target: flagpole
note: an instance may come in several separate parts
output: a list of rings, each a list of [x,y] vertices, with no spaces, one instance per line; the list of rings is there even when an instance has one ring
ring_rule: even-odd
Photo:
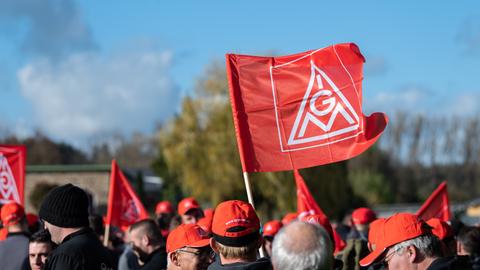
[[[255,207],[252,194],[250,183],[249,179],[248,172],[243,172],[243,175],[246,189],[248,200],[248,201],[253,207],[255,210]]]
[[[109,236],[110,228],[110,224],[106,224],[104,235],[104,243],[103,243],[106,248],[108,245]]]
[[[246,189],[248,201],[252,206],[255,210],[255,207],[252,194],[251,187],[249,179],[248,172],[243,172],[244,181]],[[259,249],[260,256],[261,258],[265,257],[265,254],[263,248],[263,244]]]

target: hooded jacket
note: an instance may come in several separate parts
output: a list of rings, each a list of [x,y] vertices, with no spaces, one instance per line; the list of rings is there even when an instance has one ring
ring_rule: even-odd
[[[265,258],[261,258],[254,262],[244,263],[235,263],[222,265],[220,261],[220,259],[215,260],[208,268],[208,270],[269,270],[273,269],[272,266],[271,261],[267,258],[263,257]]]

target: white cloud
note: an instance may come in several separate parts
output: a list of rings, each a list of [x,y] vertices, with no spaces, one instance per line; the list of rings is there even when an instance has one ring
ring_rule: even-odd
[[[73,54],[56,63],[46,58],[34,61],[22,67],[18,72],[18,77],[21,93],[32,105],[35,123],[50,136],[78,144],[97,134],[121,131],[125,133],[136,131],[151,131],[156,121],[166,120],[176,110],[179,102],[179,94],[176,90],[169,74],[172,56],[170,51],[143,50],[134,52],[125,52],[105,57],[98,53],[79,53]]]

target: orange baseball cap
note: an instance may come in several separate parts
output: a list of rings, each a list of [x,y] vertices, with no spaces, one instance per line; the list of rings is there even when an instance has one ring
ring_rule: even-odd
[[[376,215],[374,211],[368,208],[364,208],[358,208],[353,211],[351,217],[352,215],[352,223],[355,224],[368,224],[374,220],[376,219]]]
[[[446,238],[454,236],[454,233],[452,227],[446,222],[437,218],[432,218],[427,221],[428,225],[432,227],[432,233],[436,236],[441,240],[445,239]]]
[[[282,221],[281,221],[284,226],[291,222],[292,221],[296,219],[297,219],[298,215],[299,214],[295,213],[291,212],[293,213],[288,213],[283,217]]]
[[[211,230],[212,225],[214,210],[212,209],[207,209],[205,210],[204,211],[204,217],[199,219],[197,223],[202,229],[208,233],[211,233],[212,229]]]
[[[166,244],[166,249],[168,253],[179,249],[185,247],[196,247],[194,248],[209,246],[210,238],[207,233],[203,230],[197,225],[193,224],[180,224],[176,229],[172,230],[168,236]]]
[[[385,222],[385,218],[380,218],[371,222],[369,226],[368,239],[368,241],[372,249],[376,249],[377,243],[381,238],[383,234],[383,227]]]
[[[193,209],[201,209],[201,208],[198,202],[192,197],[188,197],[180,201],[178,205],[178,213],[179,215],[183,215],[185,214],[189,211]]]
[[[381,233],[377,234],[376,244],[376,248],[358,263],[362,266],[368,266],[378,259],[389,247],[407,240],[431,233],[431,228],[422,220],[418,219],[416,215],[408,213],[399,213],[385,219]]]
[[[280,221],[276,220],[272,220],[264,224],[263,229],[263,236],[272,237],[273,237],[276,235],[283,225]]]
[[[169,214],[174,212],[172,204],[168,201],[161,201],[156,205],[155,212],[157,214]]]
[[[6,204],[1,208],[1,214],[0,212],[2,222],[4,226],[13,225],[18,223],[25,215],[24,208],[19,204],[15,202],[10,202]]]
[[[212,227],[213,238],[218,242],[227,246],[240,247],[252,242],[259,237],[260,222],[256,213],[251,204],[237,200],[221,202],[216,208],[213,218]]]

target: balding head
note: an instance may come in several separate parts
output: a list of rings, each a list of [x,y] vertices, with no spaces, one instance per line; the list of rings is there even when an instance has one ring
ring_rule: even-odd
[[[317,225],[303,222],[295,221],[282,228],[276,236],[273,243],[272,258],[272,262],[275,270],[284,270],[333,269],[333,255],[332,244],[328,234],[323,228]]]

